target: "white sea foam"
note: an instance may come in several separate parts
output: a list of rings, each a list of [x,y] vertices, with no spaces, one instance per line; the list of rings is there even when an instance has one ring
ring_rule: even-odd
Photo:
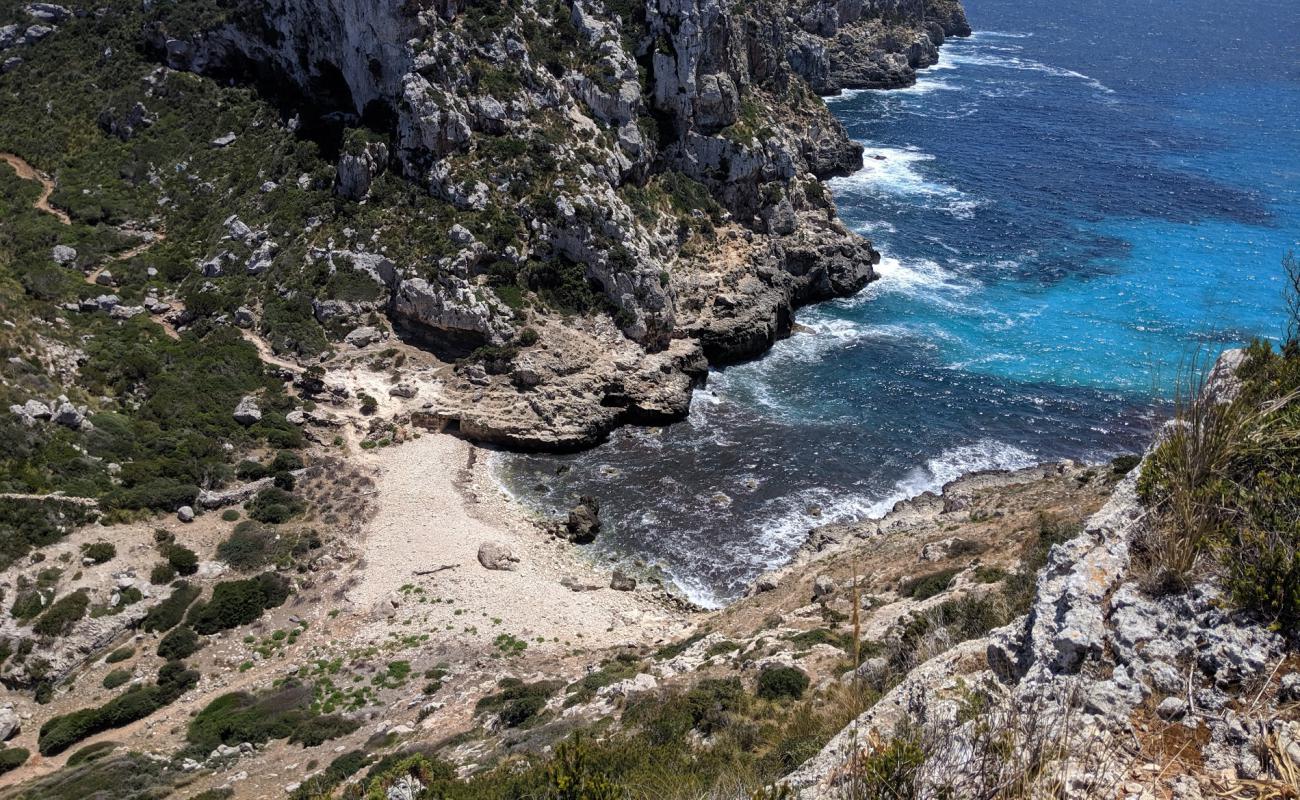
[[[1108,94],[1113,94],[1114,90],[1088,75],[1072,70],[1043,63],[1032,59],[984,52],[960,52],[951,55],[952,63],[959,65],[983,66],[1037,72],[1055,77],[1076,79],[1082,81],[1098,91]]]
[[[1034,465],[1037,461],[1033,455],[1013,445],[991,439],[984,439],[973,443],[948,449],[910,471],[883,496],[863,493],[847,494],[823,488],[811,488],[771,502],[765,519],[760,524],[761,534],[757,542],[745,543],[745,552],[735,554],[742,562],[748,562],[755,571],[773,569],[785,564],[806,538],[811,529],[822,525],[883,517],[899,501],[917,496],[927,491],[938,491],[947,483],[969,472],[993,469],[1018,469]]]
[[[968,38],[972,40],[977,40],[985,38],[1011,38],[1016,39],[1031,38],[1034,34],[1031,32],[1005,32],[985,30],[976,31]]]
[[[888,194],[904,195],[954,197],[962,194],[957,188],[928,180],[917,169],[916,165],[935,160],[934,156],[913,148],[893,148],[864,144],[863,163],[861,169],[851,175],[833,178],[828,182],[833,191],[858,190],[872,190]]]
[[[869,90],[861,89],[844,89],[840,94],[831,96],[825,96],[823,99],[827,105],[850,100]]]

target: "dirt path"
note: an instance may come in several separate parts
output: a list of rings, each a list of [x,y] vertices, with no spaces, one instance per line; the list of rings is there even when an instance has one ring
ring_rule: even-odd
[[[110,258],[86,275],[85,280],[88,284],[95,285],[99,277],[111,264],[126,261],[143,253],[166,239],[165,231],[154,232],[150,231],[142,231],[125,230],[121,232],[146,238],[142,242],[131,248]]]
[[[241,329],[241,333],[244,339],[254,345],[263,361],[292,371],[296,373],[301,372],[303,368],[299,365],[276,356],[272,348],[265,339],[249,329]]]
[[[50,205],[49,200],[55,188],[54,181],[47,175],[37,170],[20,157],[10,153],[0,153],[0,157],[13,168],[20,179],[36,181],[42,185],[43,190],[41,196],[34,202],[34,208],[56,217],[63,225],[71,225],[71,219],[65,212]]]

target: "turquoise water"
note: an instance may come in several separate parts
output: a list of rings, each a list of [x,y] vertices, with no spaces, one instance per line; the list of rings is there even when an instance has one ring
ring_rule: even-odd
[[[831,183],[842,217],[884,252],[880,280],[858,296],[805,310],[798,318],[812,333],[797,334],[757,361],[713,373],[686,422],[666,429],[621,431],[601,448],[571,456],[511,456],[501,465],[508,480],[529,501],[545,508],[562,508],[580,491],[600,496],[609,533],[595,546],[602,558],[658,562],[699,601],[718,602],[736,594],[754,575],[787,559],[813,524],[882,513],[898,499],[938,486],[969,469],[1020,466],[1051,458],[1101,459],[1143,447],[1182,368],[1195,358],[1283,331],[1281,260],[1287,249],[1300,249],[1300,34],[1290,1],[1088,2],[1068,8],[1042,0],[969,0],[975,37],[947,44],[940,63],[908,91],[852,93],[830,100],[833,111],[867,150],[863,171]]]

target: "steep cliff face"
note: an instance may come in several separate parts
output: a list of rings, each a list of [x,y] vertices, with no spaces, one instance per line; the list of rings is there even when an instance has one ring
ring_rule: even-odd
[[[538,327],[557,314],[605,313],[644,359],[683,340],[715,362],[751,357],[788,331],[795,306],[856,291],[874,278],[871,244],[843,228],[820,178],[855,171],[862,154],[814,93],[849,85],[898,85],[927,62],[946,31],[961,31],[960,7],[938,21],[915,2],[786,4],[774,1],[733,5],[717,0],[653,0],[647,3],[586,0],[445,1],[432,3],[313,0],[240,5],[226,17],[192,32],[162,12],[148,38],[168,66],[254,83],[285,102],[286,116],[308,131],[332,131],[339,150],[338,194],[362,201],[373,176],[390,166],[456,210],[457,230],[435,231],[435,252],[397,264],[381,287],[393,325],[445,356],[462,356],[482,346],[509,348],[523,327]],[[545,430],[582,429],[585,442],[631,415],[638,402],[621,379],[591,374],[592,355],[574,342],[551,373],[523,381],[490,374],[465,392],[489,392]],[[606,414],[582,412],[565,423],[545,420],[564,408],[537,415],[539,388],[579,370]],[[451,398],[434,410],[484,438],[541,445],[570,436],[545,434],[525,442]],[[664,385],[690,387],[699,371],[668,368]],[[669,404],[684,412],[685,397]]]

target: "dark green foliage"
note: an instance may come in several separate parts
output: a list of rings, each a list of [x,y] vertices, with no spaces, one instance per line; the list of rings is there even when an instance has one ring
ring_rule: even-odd
[[[110,690],[115,689],[129,682],[133,674],[131,670],[123,669],[116,669],[108,673],[104,678],[102,682],[103,687]]]
[[[158,655],[168,660],[186,658],[199,650],[202,646],[202,642],[192,628],[185,626],[179,626],[172,629],[159,643],[157,650]]]
[[[290,795],[290,800],[314,800],[330,796],[330,792],[341,783],[361,771],[370,760],[370,756],[362,750],[351,750],[335,758],[324,771],[307,779],[297,790]]]
[[[45,546],[58,541],[71,530],[94,519],[97,514],[91,509],[75,502],[52,500],[36,501],[0,498],[0,530],[5,532],[0,538],[0,569],[6,568],[19,558],[28,554],[32,548]],[[0,425],[0,441],[6,442],[9,453],[0,452],[0,491],[8,491],[3,480],[3,468],[6,456],[12,457],[19,436],[29,435],[27,431],[15,431],[15,437],[6,438],[4,429]],[[14,491],[23,491],[33,488],[30,482],[6,484]]]
[[[38,615],[52,599],[53,590],[28,589],[18,592],[11,607],[11,613],[14,618],[20,620],[28,620]]]
[[[201,589],[181,580],[174,587],[172,592],[166,599],[150,610],[141,623],[141,628],[146,631],[154,631],[161,632],[170,630],[178,624],[184,617],[185,612],[201,593]]]
[[[55,601],[34,623],[33,630],[37,635],[54,637],[64,635],[72,628],[73,624],[84,617],[89,605],[89,595],[85,589],[80,589]]]
[[[124,661],[134,656],[135,652],[134,648],[129,646],[125,646],[112,651],[105,659],[106,663],[112,664]]]
[[[150,582],[155,585],[160,585],[170,583],[176,576],[176,568],[166,561],[155,564],[150,573]]]
[[[104,757],[120,746],[118,742],[108,741],[101,741],[81,748],[73,752],[68,758],[66,764],[70,767],[92,762]]]
[[[291,683],[281,688],[257,696],[242,691],[224,695],[210,702],[189,724],[187,738],[194,752],[206,754],[221,744],[236,745],[242,742],[262,743],[274,739],[284,739],[312,746],[355,730],[359,724],[338,716],[313,714],[310,709],[313,693],[311,686]]]
[[[898,592],[904,596],[909,596],[916,600],[925,600],[935,596],[947,589],[956,575],[961,572],[961,568],[950,568],[912,578],[904,582]]]
[[[83,546],[82,551],[83,557],[88,558],[95,564],[101,564],[113,559],[116,555],[116,548],[112,543],[106,542],[97,542]]]
[[[1111,462],[1111,466],[1112,474],[1116,476],[1122,476],[1126,475],[1134,469],[1141,461],[1141,456],[1132,454],[1126,454],[1114,458]]]
[[[160,670],[156,684],[133,688],[100,707],[84,709],[50,719],[39,729],[38,748],[42,755],[49,756],[62,752],[75,743],[97,733],[119,727],[144,718],[171,702],[197,683],[199,676],[197,672],[189,671],[177,662],[170,662]]]
[[[214,588],[211,600],[206,603],[194,606],[188,617],[196,632],[207,635],[253,622],[266,610],[281,605],[289,595],[289,585],[286,581],[273,573],[264,573],[253,578],[219,583]]]
[[[221,513],[221,520],[228,522],[232,522],[237,521],[240,517],[239,511],[235,509],[227,509]]]
[[[289,492],[281,488],[275,486],[262,489],[246,506],[249,516],[255,521],[271,524],[283,523],[305,510],[305,503]]]
[[[170,789],[175,774],[167,768],[167,764],[138,753],[102,754],[102,757],[67,765],[49,775],[33,778],[13,790],[13,800],[152,800],[172,796]]]
[[[793,667],[778,667],[769,668],[762,671],[757,682],[756,693],[759,697],[770,700],[787,699],[797,699],[802,696],[809,684],[809,678],[803,671]]]
[[[179,574],[183,576],[193,575],[197,570],[199,561],[197,554],[192,550],[180,544],[171,543],[162,547],[162,554],[173,569]]]
[[[10,771],[24,764],[30,756],[30,751],[20,747],[0,749],[0,775]]]
[[[238,570],[251,570],[265,565],[272,554],[276,535],[275,531],[248,519],[236,526],[229,537],[218,545],[216,553],[218,558]]]
[[[507,727],[520,727],[535,720],[545,706],[548,699],[560,688],[560,684],[550,681],[544,681],[527,684],[515,678],[504,678],[498,684],[499,692],[482,697],[476,704],[476,712],[483,713],[488,712],[497,714],[502,724]]]

